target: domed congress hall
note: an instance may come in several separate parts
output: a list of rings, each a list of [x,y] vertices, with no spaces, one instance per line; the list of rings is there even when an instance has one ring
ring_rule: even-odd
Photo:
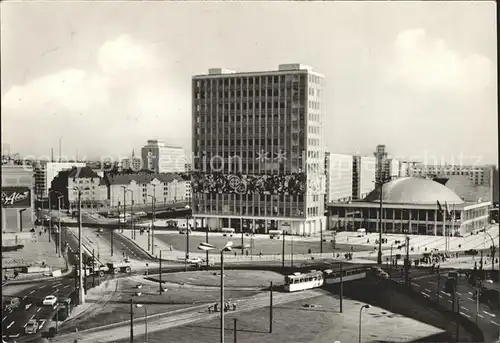
[[[379,187],[367,195],[365,199],[348,203],[329,203],[328,207],[330,220],[329,227],[334,230],[339,229],[354,231],[363,228],[368,232],[378,232],[379,228],[380,202],[382,198],[382,222],[383,232],[434,235],[443,235],[445,231],[454,235],[462,234],[485,227],[488,223],[491,202],[468,203],[464,201],[450,189],[440,183],[429,179],[406,177],[385,183],[382,187],[382,195]]]

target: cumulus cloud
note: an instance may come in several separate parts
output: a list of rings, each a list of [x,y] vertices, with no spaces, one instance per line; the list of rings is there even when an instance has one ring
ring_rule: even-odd
[[[134,42],[130,36],[124,35],[114,40],[104,43],[99,50],[98,59],[98,63],[101,71],[107,74],[113,75],[121,72],[128,71],[140,68],[154,69],[156,63],[154,55],[152,52]]]
[[[393,44],[393,56],[389,64],[389,81],[405,85],[413,88],[427,90],[446,90],[469,91],[482,90],[490,84],[493,73],[491,62],[488,58],[477,54],[464,55],[451,49],[443,39],[429,37],[423,28],[401,31]]]
[[[5,93],[2,106],[7,109],[29,112],[35,109],[51,112],[66,110],[70,112],[86,112],[108,103],[109,99],[109,94],[113,89],[124,85],[124,74],[137,72],[144,73],[144,69],[152,69],[155,65],[155,59],[153,53],[141,45],[136,43],[128,36],[121,36],[113,40],[105,42],[98,50],[97,59],[99,69],[91,71],[76,69],[67,69],[35,79],[23,85],[13,87]]]
[[[90,75],[85,71],[76,69],[66,69],[53,74],[41,77],[30,82],[22,86],[14,86],[6,93],[2,102],[2,106],[7,109],[19,111],[28,115],[37,110],[38,113],[43,112],[48,108],[52,112],[57,112],[62,110],[75,111],[88,111],[91,106],[105,103],[107,99],[107,95],[106,91],[108,80],[100,74]]]
[[[51,142],[53,133],[69,138],[64,141],[87,151],[98,151],[104,149],[122,154],[121,148],[128,150],[134,147],[133,139],[139,142],[151,137],[163,138],[168,140],[169,130],[176,134],[178,129],[175,125],[165,128],[159,120],[168,120],[168,116],[176,116],[175,110],[182,106],[188,108],[190,103],[181,97],[163,74],[169,56],[157,57],[156,51],[152,48],[139,43],[129,36],[120,36],[101,45],[96,52],[96,58],[87,69],[69,68],[52,73],[13,87],[4,94],[2,101],[3,116],[2,121],[5,133],[5,139],[15,146],[29,146],[29,152],[46,151],[55,143]],[[182,117],[187,121],[189,114]],[[23,137],[19,137],[19,132],[23,132]],[[26,142],[27,136],[30,142]]]

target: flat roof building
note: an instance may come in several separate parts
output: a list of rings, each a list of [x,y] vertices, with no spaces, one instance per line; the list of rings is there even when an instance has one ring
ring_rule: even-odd
[[[353,190],[352,199],[357,200],[364,198],[369,193],[375,188],[377,161],[375,157],[357,156],[353,156],[353,175],[352,179],[353,183],[352,190]]]
[[[227,227],[265,232],[273,227],[294,233],[309,234],[325,229],[324,204],[325,184],[323,146],[323,131],[325,77],[308,67],[298,64],[282,64],[276,71],[236,72],[220,68],[210,69],[208,74],[194,76],[192,80],[193,152],[195,157],[192,189],[193,193],[193,216],[207,220],[207,225],[218,228]]]
[[[326,153],[326,199],[327,203],[332,202],[346,202],[352,200],[353,188],[353,155]]]
[[[146,145],[142,147],[141,153],[142,157],[143,168],[154,173],[180,173],[185,172],[186,157],[185,150],[181,147],[166,144],[164,141],[158,140],[148,140]]]
[[[466,202],[450,189],[438,182],[428,179],[405,177],[384,184],[382,188],[382,232],[434,235],[443,235],[444,233],[463,234],[486,227],[489,222],[489,210],[492,202]],[[365,199],[347,204],[329,203],[328,207],[330,212],[332,228],[338,228],[348,230],[355,230],[363,228],[368,232],[379,232],[380,204],[380,188],[376,188]],[[438,208],[438,201],[442,207],[443,211]],[[443,216],[447,209],[450,213]]]

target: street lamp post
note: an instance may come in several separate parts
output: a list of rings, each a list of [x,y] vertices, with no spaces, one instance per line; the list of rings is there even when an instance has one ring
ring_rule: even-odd
[[[121,186],[121,187],[123,190],[123,220],[123,228],[125,231],[126,227],[126,197],[127,187],[125,186]]]
[[[159,252],[159,294],[161,295],[164,291],[162,284],[162,251],[164,251],[165,250],[161,250],[160,247],[156,246],[158,248]]]
[[[220,339],[221,343],[224,343],[224,313],[225,309],[224,294],[224,252],[229,251],[233,249],[244,249],[249,246],[234,246],[232,241],[228,241],[222,249],[219,249],[213,245],[203,242],[199,244],[198,249],[205,251],[218,250],[220,253],[220,261],[221,267],[220,271],[221,275],[221,290],[220,288],[221,299],[220,314],[221,312],[220,321]]]
[[[51,206],[51,195],[50,197],[51,190],[49,190],[48,194],[49,212],[49,233],[48,238],[49,236],[49,242],[51,242],[52,223]]]
[[[391,243],[390,248],[390,268],[392,271],[393,259],[393,247],[394,243],[395,242]]]
[[[144,319],[145,331],[145,340],[143,340],[147,343],[148,341],[148,316],[147,307],[146,307],[141,304],[136,304],[135,306],[138,308],[144,308],[145,315]]]
[[[130,212],[131,216],[132,235],[132,236],[134,240],[136,239],[135,224],[135,217],[133,211],[134,199],[132,190],[128,189],[127,191],[130,192],[131,198]]]
[[[367,309],[371,308],[370,307],[370,305],[368,304],[361,306],[359,314],[359,343],[363,342],[362,341],[361,339],[362,335],[362,320],[361,322],[362,316],[362,310],[366,308]]]
[[[383,183],[381,180],[379,187],[380,198],[379,199],[380,203],[379,224],[379,242],[377,260],[377,264],[380,265],[382,264],[382,228],[383,222],[382,224],[383,208]]]
[[[189,231],[190,233],[189,221],[190,217],[189,212],[186,216],[186,233],[185,260],[185,270],[187,273],[187,268],[189,256]],[[187,206],[186,204],[185,209],[189,211],[190,207],[191,208],[188,204]]]
[[[79,247],[78,251],[79,259],[79,287],[78,292],[79,306],[85,303],[84,287],[83,278],[84,273],[83,270],[83,260],[82,237],[82,227],[81,204],[81,198],[82,190],[77,187],[73,188],[78,191],[78,235]]]
[[[379,193],[379,199],[380,205],[379,212],[380,210],[379,217],[379,242],[378,247],[377,264],[381,265],[383,263],[382,256],[382,237],[383,215],[383,185],[391,181],[391,177],[386,179],[378,181]]]
[[[60,213],[61,205],[61,199],[65,197],[63,195],[59,195],[57,199],[58,199],[58,231],[57,235],[58,241],[58,256],[61,257],[62,241],[62,236],[61,217],[61,211]]]
[[[492,271],[496,270],[495,269],[494,267],[495,261],[495,255],[496,251],[495,242],[493,238],[490,233],[488,233],[485,229],[484,234],[487,235],[488,235],[491,240],[492,244],[491,248],[492,266]]]
[[[155,212],[155,206],[156,200],[155,196],[151,195],[148,195],[148,197],[151,197],[152,201],[152,219],[150,232],[151,242],[150,244],[152,253],[154,256],[154,230]],[[149,242],[149,239],[148,240]]]
[[[57,200],[58,202],[58,221],[59,231],[61,231],[60,222],[60,199],[65,197],[64,196],[61,192],[60,192],[56,190],[49,190],[48,194],[49,196],[49,227],[49,242],[51,241],[52,229],[52,225],[51,204],[51,198],[50,194],[53,193],[58,194]],[[59,232],[55,242],[56,249],[56,253],[58,253],[58,256],[61,257],[60,253],[61,245],[61,236]]]

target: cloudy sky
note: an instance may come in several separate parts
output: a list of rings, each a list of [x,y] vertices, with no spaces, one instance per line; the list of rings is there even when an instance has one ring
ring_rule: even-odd
[[[1,12],[2,29],[1,70],[2,102],[2,141],[10,145],[10,150],[25,155],[48,156],[52,146],[57,154],[58,140],[62,137],[63,155],[75,157],[77,148],[81,157],[125,156],[134,148],[138,151],[147,139],[159,139],[191,149],[190,132],[191,115],[190,82],[192,75],[206,73],[210,67],[223,67],[240,71],[276,69],[279,63],[301,63],[309,65],[327,77],[327,117],[325,121],[326,145],[332,152],[371,154],[377,144],[386,144],[392,156],[432,161],[487,163],[498,163],[495,2],[305,2],[185,3],[135,2],[3,3]]]

